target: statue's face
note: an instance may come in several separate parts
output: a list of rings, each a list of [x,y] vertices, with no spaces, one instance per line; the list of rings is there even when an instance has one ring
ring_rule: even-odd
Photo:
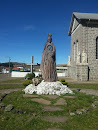
[[[54,48],[50,45],[48,45],[47,48],[47,50],[52,51],[53,49]]]
[[[50,37],[48,37],[47,42],[51,43],[52,42],[52,38]]]

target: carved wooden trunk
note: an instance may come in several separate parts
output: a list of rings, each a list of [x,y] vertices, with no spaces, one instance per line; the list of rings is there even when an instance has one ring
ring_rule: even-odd
[[[54,44],[52,42],[51,34],[48,34],[48,38],[43,51],[42,57],[41,64],[40,68],[42,72],[42,76],[45,82],[53,82],[57,81],[57,77],[56,66],[56,52]]]

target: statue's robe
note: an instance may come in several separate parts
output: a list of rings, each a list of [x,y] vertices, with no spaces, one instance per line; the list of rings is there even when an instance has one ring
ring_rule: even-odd
[[[40,68],[42,72],[42,76],[44,81],[47,82],[53,82],[57,81],[57,77],[56,66],[56,52],[54,44],[51,42],[51,43],[47,41],[44,48],[42,56],[41,64]],[[51,50],[48,49],[48,47],[51,47]]]

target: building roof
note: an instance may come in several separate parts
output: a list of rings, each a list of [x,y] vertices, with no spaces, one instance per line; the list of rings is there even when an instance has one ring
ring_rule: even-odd
[[[98,14],[96,13],[83,13],[73,12],[73,16],[74,15],[79,19],[87,19],[98,20]]]
[[[21,68],[14,68],[11,70],[19,70]]]
[[[73,12],[72,16],[69,30],[68,34],[70,37],[71,33],[71,32],[73,24],[74,19],[75,17],[78,21],[85,20],[98,20],[98,13],[83,13]]]

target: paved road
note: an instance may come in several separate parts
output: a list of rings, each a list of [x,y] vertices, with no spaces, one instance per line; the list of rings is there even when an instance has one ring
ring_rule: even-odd
[[[70,84],[98,84],[98,80],[92,81],[77,81],[71,78],[67,77],[58,77],[59,80],[64,79],[66,79],[64,80]]]
[[[8,80],[17,79],[16,77],[11,77],[11,74],[1,74],[0,72],[0,82]]]

